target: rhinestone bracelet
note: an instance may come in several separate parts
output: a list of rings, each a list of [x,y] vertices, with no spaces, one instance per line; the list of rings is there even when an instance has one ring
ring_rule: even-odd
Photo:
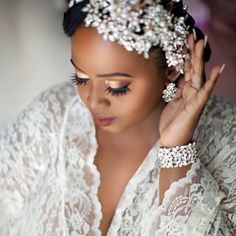
[[[190,142],[189,144],[181,146],[178,146],[170,148],[161,147],[160,146],[158,155],[159,159],[159,167],[162,168],[171,168],[180,167],[188,165],[197,161],[197,154],[195,146],[195,142]]]

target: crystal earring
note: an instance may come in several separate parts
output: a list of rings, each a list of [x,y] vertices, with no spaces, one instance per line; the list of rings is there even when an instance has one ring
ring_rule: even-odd
[[[162,98],[163,98],[166,103],[170,102],[175,95],[177,90],[177,88],[174,83],[169,83],[166,88],[167,89],[163,90]]]

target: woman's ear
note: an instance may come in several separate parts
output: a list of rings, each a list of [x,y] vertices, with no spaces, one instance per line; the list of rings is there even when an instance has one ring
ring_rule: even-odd
[[[170,67],[172,68],[167,68],[165,74],[165,85],[167,85],[171,82],[175,82],[181,75],[181,73],[176,71],[174,67]]]

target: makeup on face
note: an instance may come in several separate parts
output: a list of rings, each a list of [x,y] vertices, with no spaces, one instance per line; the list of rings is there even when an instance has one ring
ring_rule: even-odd
[[[104,127],[112,125],[113,122],[115,121],[116,117],[103,117],[93,114],[93,119],[95,123],[96,124],[102,127]]]
[[[129,87],[129,86],[131,82],[123,81],[122,79],[114,78],[111,80],[106,79],[104,83],[105,85],[105,89],[104,91],[114,96],[126,95],[127,93],[131,91]],[[76,71],[76,73],[72,75],[72,83],[79,86],[84,85],[91,79],[84,74]],[[99,74],[96,76],[105,78],[116,77],[133,77],[130,75],[125,73],[117,72],[112,72],[114,73],[103,74]],[[82,71],[73,61],[71,58],[71,63],[73,64],[76,69]]]
[[[81,98],[92,114],[95,114],[94,120],[96,124],[110,132],[117,133],[125,131],[130,128],[132,129],[149,121],[150,114],[155,114],[157,108],[161,99],[161,95],[163,88],[163,79],[160,74],[158,66],[152,60],[147,60],[134,52],[128,52],[118,44],[105,41],[93,28],[84,28],[83,26],[78,28],[72,36],[71,51],[72,64],[74,64],[75,71],[74,82],[79,83],[77,89]]]

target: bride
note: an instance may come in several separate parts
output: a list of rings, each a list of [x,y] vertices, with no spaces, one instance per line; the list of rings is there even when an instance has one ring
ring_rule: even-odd
[[[65,33],[71,38],[71,62],[74,68],[71,83],[65,82],[49,89],[38,96],[19,115],[16,121],[8,126],[0,135],[0,235],[26,235],[31,234],[36,236],[69,235],[73,236],[86,235],[158,235],[236,235],[235,209],[236,164],[235,160],[236,150],[236,106],[211,94],[226,64],[215,66],[207,78],[204,72],[204,64],[210,57],[210,48],[207,37],[195,25],[193,18],[187,13],[187,9],[180,0],[148,1],[135,0],[129,1],[71,0],[65,13],[63,25]]]

